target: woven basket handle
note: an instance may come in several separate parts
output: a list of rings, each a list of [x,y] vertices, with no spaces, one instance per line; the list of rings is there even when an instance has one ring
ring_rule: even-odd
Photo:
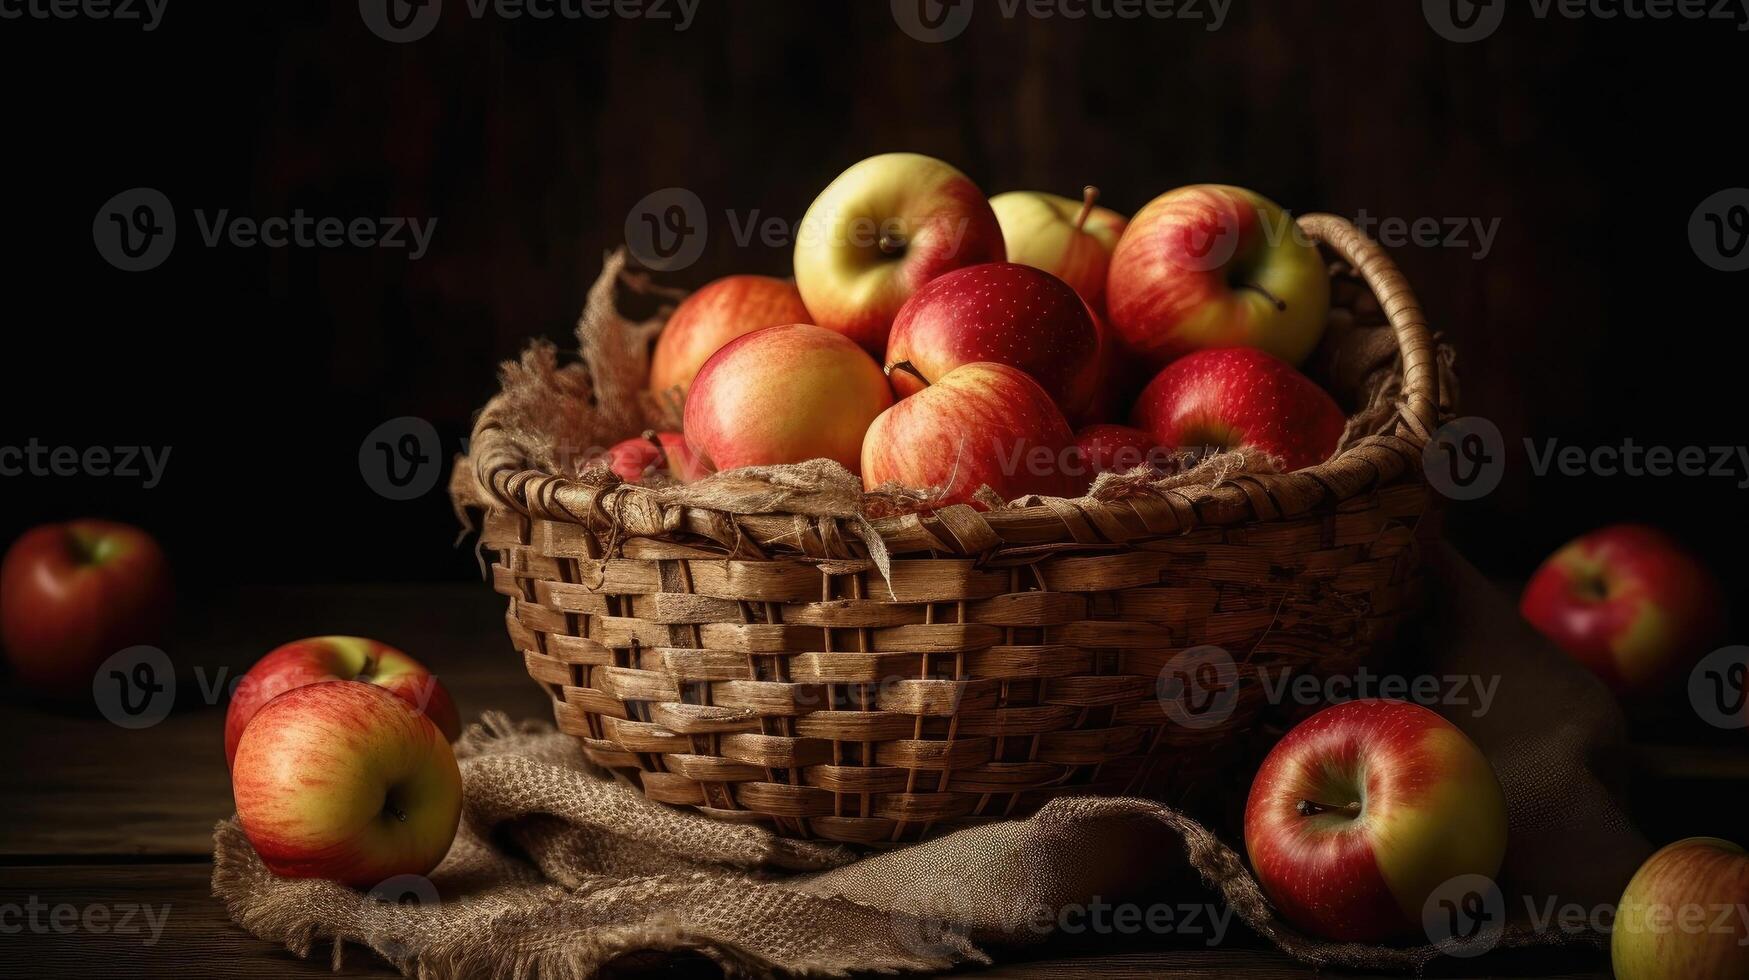
[[[1299,217],[1297,224],[1314,242],[1321,243],[1353,267],[1377,298],[1395,334],[1402,359],[1403,380],[1398,434],[1418,447],[1425,444],[1439,425],[1440,383],[1432,333],[1410,285],[1383,248],[1348,221],[1335,215],[1316,213]]]

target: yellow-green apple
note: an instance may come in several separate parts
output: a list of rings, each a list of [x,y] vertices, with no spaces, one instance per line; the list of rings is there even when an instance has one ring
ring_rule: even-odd
[[[708,473],[688,446],[682,433],[646,431],[641,436],[621,441],[608,449],[600,458],[622,480],[635,483],[655,474],[664,474],[680,482],[691,482],[701,478]]]
[[[232,769],[233,796],[243,830],[268,870],[284,877],[326,879],[368,888],[396,875],[422,875],[433,869],[450,849],[459,819],[462,795],[461,777],[450,744],[434,724],[402,699],[373,684],[342,680],[308,684],[277,696],[260,709],[243,734]]]
[[[1157,367],[1196,349],[1243,346],[1259,348],[1297,367],[1311,353],[1323,332],[1330,308],[1330,287],[1325,264],[1318,251],[1280,207],[1255,192],[1224,185],[1193,185],[1158,196],[1132,218],[1111,259],[1107,278],[1106,309],[1114,333],[1130,349]]]
[[[408,654],[374,640],[351,636],[324,636],[296,640],[274,649],[257,661],[236,685],[227,710],[225,736],[227,763],[233,763],[244,731],[262,707],[277,696],[295,688],[333,680],[353,680],[374,684],[395,695],[430,717],[448,741],[460,736],[460,722],[456,707],[447,690],[427,668]]]
[[[869,428],[861,450],[863,483],[870,489],[889,483],[932,491],[931,506],[971,502],[979,488],[986,485],[1006,500],[1030,494],[1071,498],[1080,494],[1082,482],[1072,471],[1072,433],[1060,410],[1045,390],[1027,374],[1006,364],[981,362],[957,367],[915,394],[901,400],[879,416]]]
[[[1655,693],[1693,665],[1723,635],[1725,605],[1720,584],[1700,561],[1662,531],[1642,525],[1614,525],[1585,534],[1560,548],[1533,574],[1521,598],[1520,610],[1530,624],[1594,673],[1619,695]]]
[[[1442,884],[1462,875],[1496,876],[1504,856],[1508,832],[1505,800],[1493,770],[1476,745],[1455,726],[1427,708],[1401,701],[1359,700],[1324,709],[1292,729],[1267,756],[1252,784],[1244,817],[1244,841],[1259,883],[1281,914],[1301,930],[1335,941],[1378,943],[1419,929],[1427,900]]]
[[[1094,310],[1101,309],[1110,257],[1124,231],[1127,219],[1116,211],[1096,205],[1098,188],[1087,186],[1080,201],[1044,192],[1005,191],[989,200],[1002,232],[1008,261],[1028,265],[1053,274],[1071,286]]]
[[[1114,424],[1094,424],[1081,429],[1073,436],[1079,459],[1090,478],[1106,472],[1125,473],[1145,465],[1163,469],[1167,460],[1151,433],[1129,426]]]
[[[708,360],[695,379],[685,406],[684,434],[699,464],[723,471],[746,466],[785,464],[826,457],[856,471],[863,437],[873,419],[892,404],[892,391],[880,367],[865,351],[842,334],[816,325],[794,324],[763,329],[731,341]]]
[[[979,362],[1005,363],[1026,372],[1047,391],[1067,416],[1077,416],[1091,405],[1100,372],[1100,337],[1086,303],[1066,283],[1047,272],[1021,264],[1003,262],[983,264],[950,271],[925,284],[900,309],[893,322],[886,353],[888,365],[908,362],[917,372],[890,371],[894,393],[902,399],[924,389],[919,377],[942,377],[961,365]]]
[[[1736,844],[1715,838],[1691,838],[1669,845],[1651,856],[1631,879],[1618,905],[1610,939],[1615,980],[1737,980],[1749,976],[1749,854]]]
[[[811,322],[811,316],[793,282],[760,275],[732,275],[711,282],[687,297],[676,307],[661,332],[652,355],[649,388],[660,394],[678,386],[682,396],[705,361],[730,340],[765,327]]]
[[[1167,365],[1146,387],[1134,407],[1133,422],[1170,450],[1259,449],[1278,459],[1287,472],[1324,462],[1333,454],[1347,422],[1341,408],[1319,386],[1277,358],[1253,348],[1226,348],[1196,352]]]
[[[171,571],[158,543],[147,532],[125,524],[88,519],[31,528],[11,546],[0,564],[0,642],[19,682],[29,689],[59,698],[91,694],[94,671],[110,656],[131,646],[162,644],[172,607]]]
[[[877,358],[883,355],[891,322],[905,300],[926,283],[949,270],[1005,259],[1002,231],[986,198],[968,177],[944,161],[913,153],[887,153],[864,159],[843,172],[812,203],[798,228],[794,267],[797,288],[815,323],[848,336]]]

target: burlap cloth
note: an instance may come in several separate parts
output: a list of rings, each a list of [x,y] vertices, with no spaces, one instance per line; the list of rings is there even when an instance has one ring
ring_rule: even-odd
[[[326,881],[281,879],[266,871],[232,818],[216,825],[213,887],[234,920],[255,935],[306,957],[325,945],[337,967],[347,943],[370,947],[408,975],[582,977],[640,956],[692,953],[712,959],[731,975],[936,972],[1047,939],[1057,909],[1102,901],[1210,901],[1227,908],[1255,934],[1306,964],[1417,971],[1442,954],[1436,946],[1389,948],[1324,943],[1301,935],[1276,918],[1245,866],[1239,841],[1222,841],[1188,817],[1158,803],[1131,799],[1063,798],[1029,819],[977,827],[897,850],[862,855],[843,848],[777,838],[758,826],[729,824],[644,800],[636,790],[587,765],[572,740],[542,722],[519,723],[490,713],[457,743],[466,793],[462,826],[450,855],[428,879],[392,879],[371,896]],[[1436,605],[1391,672],[1500,679],[1493,703],[1479,718],[1475,704],[1441,709],[1480,744],[1493,762],[1510,802],[1511,844],[1502,879],[1512,921],[1500,946],[1599,943],[1595,934],[1533,929],[1527,909],[1612,903],[1650,848],[1624,818],[1605,767],[1622,732],[1614,702],[1592,678],[1525,629],[1508,602],[1460,558],[1445,552],[1428,555]]]

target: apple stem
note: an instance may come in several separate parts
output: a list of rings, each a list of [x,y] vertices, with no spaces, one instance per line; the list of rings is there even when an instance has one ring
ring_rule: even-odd
[[[905,373],[914,377],[926,387],[932,384],[910,361],[899,361],[885,367],[884,372],[890,378],[896,371]]]
[[[906,242],[902,235],[895,232],[882,231],[878,244],[879,249],[885,255],[892,256],[900,254],[905,250]]]
[[[407,822],[408,816],[404,811],[394,806],[390,805],[385,807],[386,812],[395,817],[400,822]]]
[[[1356,801],[1341,805],[1328,804],[1310,800],[1302,799],[1297,803],[1296,810],[1301,816],[1311,816],[1329,812],[1342,812],[1350,816],[1358,816],[1362,808],[1361,802]]]
[[[1236,288],[1252,290],[1260,294],[1270,301],[1278,311],[1286,312],[1287,308],[1287,304],[1283,301],[1259,285],[1254,283],[1242,283]]]
[[[369,682],[377,666],[377,664],[374,658],[367,656],[360,670],[354,675],[353,680],[358,681]]]
[[[1083,189],[1083,203],[1073,222],[1075,230],[1081,230],[1088,219],[1094,207],[1099,194],[1098,187],[1091,185],[1086,185]]]

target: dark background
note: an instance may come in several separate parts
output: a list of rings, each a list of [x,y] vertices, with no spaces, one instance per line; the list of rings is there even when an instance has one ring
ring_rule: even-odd
[[[1745,36],[1725,21],[1538,20],[1516,3],[1493,38],[1460,46],[1433,32],[1417,2],[1234,2],[1226,22],[1004,17],[996,0],[979,0],[969,30],[944,44],[921,43],[900,31],[885,0],[705,3],[684,33],[670,20],[476,20],[455,0],[426,39],[391,45],[368,31],[354,2],[264,10],[171,3],[159,28],[83,21],[0,21],[0,80],[7,94],[6,327],[0,445],[172,446],[165,481],[40,477],[0,478],[0,539],[40,522],[92,513],[143,524],[165,541],[189,596],[208,582],[465,579],[478,574],[440,487],[414,502],[383,500],[362,479],[357,454],[367,431],[397,415],[430,419],[451,454],[494,385],[494,366],[536,335],[564,340],[604,251],[620,242],[628,211],[649,192],[677,185],[697,192],[714,221],[703,260],[668,280],[687,287],[736,270],[787,275],[788,249],[737,246],[722,213],[796,219],[832,176],[867,154],[907,148],[952,160],[989,191],[1099,187],[1126,213],[1175,185],[1214,180],[1252,186],[1294,210],[1500,222],[1494,248],[1396,248],[1433,321],[1459,349],[1465,412],[1495,419],[1513,448],[1505,484],[1487,499],[1454,508],[1451,536],[1490,573],[1518,578],[1569,536],[1616,519],[1654,520],[1690,542],[1735,586],[1747,531],[1735,478],[1576,478],[1529,475],[1522,437],[1572,444],[1741,444],[1740,276],[1711,270],[1690,249],[1686,223],[1703,198],[1743,182],[1739,113]],[[438,219],[428,256],[381,249],[206,248],[192,212]],[[113,194],[139,185],[161,189],[176,206],[179,242],[167,263],[146,273],[116,271],[93,248],[92,217]]]

